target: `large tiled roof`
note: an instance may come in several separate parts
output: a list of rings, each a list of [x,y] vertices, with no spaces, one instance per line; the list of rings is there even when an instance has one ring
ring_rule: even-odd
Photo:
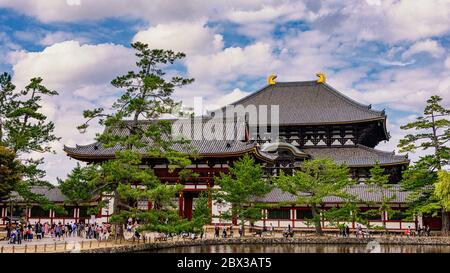
[[[304,152],[310,155],[312,159],[319,158],[332,158],[335,162],[343,164],[344,163],[350,166],[369,166],[373,165],[377,160],[380,165],[399,164],[408,164],[409,162],[407,156],[396,155],[392,152],[387,152],[378,150],[361,145],[358,145],[354,147],[335,147],[313,148],[303,148]]]
[[[269,85],[258,91],[238,101],[233,103],[233,105],[279,105],[279,121],[281,125],[285,125],[289,124],[296,125],[341,123],[345,123],[381,119],[385,118],[384,111],[376,111],[371,109],[371,106],[361,104],[344,95],[327,84],[314,81],[307,81],[303,82],[278,82],[272,85]]]
[[[356,197],[359,201],[364,202],[370,202],[381,203],[383,198],[381,193],[376,190],[376,186],[374,185],[359,184],[347,188],[346,192]],[[274,188],[271,192],[266,195],[262,197],[255,198],[256,202],[267,203],[280,203],[284,202],[289,203],[295,203],[297,200],[296,196],[289,193],[285,192],[278,188]],[[389,198],[396,197],[389,203],[406,203],[408,196],[410,193],[406,191],[401,191],[400,185],[394,184],[396,185],[391,185],[390,189],[385,189],[385,196]],[[343,201],[341,198],[334,196],[328,196],[323,199],[323,203],[339,203]]]
[[[191,133],[203,132],[202,127],[200,126],[212,125],[224,125],[223,138],[214,139],[214,136],[199,135],[205,139],[196,139],[196,135],[191,135],[191,139],[189,145],[196,151],[198,155],[206,156],[220,154],[229,154],[242,153],[256,147],[256,143],[252,143],[243,141],[245,132],[244,127],[233,121],[223,121],[204,119],[200,119],[199,122],[195,122],[191,123]],[[116,151],[121,150],[121,146],[117,145],[113,147],[105,147],[101,144],[96,142],[87,145],[72,147],[64,146],[64,151],[74,158],[81,159],[84,157],[92,158],[99,157],[113,157]],[[181,152],[189,152],[185,145],[175,144],[172,148]],[[127,129],[116,129],[113,133],[122,136],[129,133]],[[145,155],[146,153],[146,148],[139,148],[139,152]],[[182,124],[186,125],[190,120],[178,120]],[[149,123],[145,121],[141,121],[141,126],[145,126]],[[145,139],[150,147],[151,144],[151,139]],[[171,122],[175,122],[176,120],[171,120]]]
[[[43,186],[35,186],[31,188],[31,192],[37,194],[45,196],[49,201],[54,202],[63,202],[68,200],[66,196],[62,193],[60,189],[56,187],[50,188]],[[23,198],[18,195],[17,192],[12,192],[11,195],[10,199],[19,202],[23,201]]]

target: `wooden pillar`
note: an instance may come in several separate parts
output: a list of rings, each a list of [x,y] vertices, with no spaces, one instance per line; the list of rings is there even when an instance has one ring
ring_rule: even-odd
[[[296,227],[295,226],[295,207],[291,207],[290,212],[291,219],[292,223],[292,228]]]
[[[266,225],[267,213],[267,209],[263,209],[262,212],[263,224],[264,228]]]
[[[183,193],[182,190],[179,194],[178,200],[179,212],[179,217],[182,218],[183,218],[184,215],[183,210],[183,203],[184,205],[183,198]]]
[[[192,212],[193,208],[192,209],[193,202],[193,198],[192,193],[186,192],[188,193],[184,193],[184,217],[188,219],[189,220],[191,220],[192,216]]]

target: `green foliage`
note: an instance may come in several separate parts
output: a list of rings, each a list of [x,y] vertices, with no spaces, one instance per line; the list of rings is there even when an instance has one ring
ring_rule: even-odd
[[[235,161],[228,174],[220,173],[220,176],[215,178],[215,182],[221,187],[213,193],[217,203],[227,203],[232,205],[231,210],[222,216],[226,219],[231,219],[235,216],[240,222],[243,226],[246,220],[252,222],[262,218],[262,207],[257,204],[253,203],[255,197],[262,196],[270,192],[271,186],[267,180],[263,178],[263,174],[262,165],[255,163],[254,159],[248,155],[244,155],[241,159]]]
[[[95,187],[93,181],[95,177],[96,170],[94,165],[89,165],[85,167],[81,167],[78,163],[77,165],[71,172],[68,176],[66,180],[58,179],[59,187],[61,191],[69,200],[69,202],[77,205],[92,200],[93,194]]]
[[[83,132],[88,126],[90,120],[100,118],[99,123],[106,127],[104,132],[96,138],[107,147],[112,147],[118,145],[128,149],[135,148],[145,148],[149,156],[167,158],[172,165],[181,167],[191,164],[182,154],[172,148],[174,144],[187,145],[188,141],[173,138],[171,131],[171,121],[158,119],[164,114],[175,114],[181,103],[174,101],[171,97],[175,88],[190,84],[194,80],[175,76],[168,80],[164,78],[165,73],[160,67],[174,62],[185,57],[185,53],[176,53],[170,50],[149,49],[148,45],[137,42],[131,45],[136,51],[138,71],[131,71],[124,75],[118,77],[111,82],[113,86],[125,91],[112,106],[113,112],[105,115],[104,109],[99,108],[85,111],[84,116],[88,121],[79,127]],[[119,131],[129,132],[129,134],[118,134]]]
[[[378,160],[370,170],[370,177],[367,181],[367,184],[374,186],[369,191],[374,192],[381,194],[381,203],[376,205],[379,205],[378,209],[375,209],[366,211],[366,214],[371,216],[378,215],[382,213],[387,212],[389,217],[392,217],[394,212],[391,208],[390,203],[397,198],[395,194],[389,194],[393,192],[392,184],[389,184],[389,180],[390,174],[385,174],[385,170],[380,166]],[[375,205],[372,201],[371,205]]]
[[[54,96],[59,94],[55,91],[50,90],[43,86],[41,78],[32,78],[30,82],[15,100],[10,100],[11,108],[7,115],[7,120],[5,123],[5,129],[9,133],[5,141],[14,151],[23,153],[36,152],[53,152],[49,144],[54,141],[60,139],[53,135],[54,127],[53,122],[48,122],[46,116],[40,112],[42,106],[43,96]]]
[[[354,196],[347,193],[345,189],[355,183],[349,177],[349,171],[347,166],[334,163],[331,159],[317,159],[304,161],[300,166],[300,170],[296,171],[293,176],[289,176],[282,173],[276,180],[276,185],[281,189],[296,196],[298,204],[305,204],[311,207],[313,216],[311,221],[315,224],[317,234],[323,234],[320,223],[321,217],[321,212],[323,217],[330,217],[332,220],[346,218],[350,217],[349,207],[345,206],[341,208],[337,208],[326,214],[321,208],[324,198],[330,196],[335,196],[341,198],[346,204],[354,200]]]
[[[190,222],[189,223],[189,227],[185,230],[188,232],[200,233],[205,225],[210,223],[211,221],[211,210],[210,212],[208,193],[204,192],[201,192],[196,202],[196,204],[193,212],[193,216]]]
[[[402,139],[398,145],[401,152],[411,151],[413,152],[419,149],[426,150],[430,148],[434,148],[434,154],[427,159],[435,169],[440,169],[444,166],[449,164],[450,156],[450,148],[446,144],[450,139],[450,120],[446,117],[450,117],[450,110],[440,105],[442,98],[438,96],[432,96],[427,102],[423,113],[424,115],[417,118],[415,122],[412,122],[402,126],[401,129],[406,130],[414,129],[416,133],[407,135]]]
[[[435,187],[434,193],[438,199],[440,204],[447,212],[450,211],[450,173],[447,171],[442,170],[438,172],[438,180]]]
[[[20,182],[22,174],[20,162],[16,158],[16,154],[12,151],[6,147],[0,146],[0,199],[5,197],[15,188],[16,184]]]
[[[437,181],[437,172],[432,170],[434,165],[433,163],[428,160],[431,156],[421,157],[421,159],[413,165],[411,165],[403,172],[401,185],[403,190],[406,190],[411,192],[408,198],[409,207],[408,214],[412,216],[414,214],[429,213],[435,215],[441,209],[434,194],[434,186]]]

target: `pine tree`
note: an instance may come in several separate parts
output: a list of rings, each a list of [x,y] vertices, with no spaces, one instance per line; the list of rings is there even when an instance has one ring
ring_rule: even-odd
[[[312,221],[315,227],[317,234],[322,235],[323,233],[321,225],[321,221],[323,217],[327,217],[325,211],[321,208],[325,197],[334,196],[341,198],[344,204],[354,200],[354,196],[347,193],[345,189],[355,182],[349,178],[349,171],[347,166],[334,163],[331,159],[316,159],[314,160],[307,160],[301,163],[299,170],[296,170],[293,176],[286,175],[282,172],[276,180],[276,185],[282,190],[296,196],[298,204],[304,204],[310,206],[312,211]],[[349,210],[350,206],[345,206],[331,211],[329,216],[335,218],[339,210],[345,211],[350,218]]]
[[[427,150],[433,148],[433,153],[423,157],[406,171],[404,172],[403,185],[404,188],[413,192],[411,199],[411,208],[417,212],[422,213],[432,213],[434,216],[438,210],[441,214],[442,224],[442,234],[448,234],[450,226],[448,211],[439,205],[439,201],[433,190],[437,181],[437,172],[445,167],[449,165],[450,155],[450,149],[447,144],[450,140],[450,121],[448,118],[450,115],[450,110],[440,105],[442,98],[438,96],[432,96],[427,102],[422,116],[418,117],[415,122],[408,123],[400,128],[404,130],[415,130],[415,134],[409,134],[400,140],[399,146],[401,152],[409,151],[413,152],[418,149]]]
[[[186,225],[185,221],[180,220],[172,200],[183,187],[181,184],[173,185],[163,183],[157,178],[152,169],[139,167],[144,161],[142,156],[163,159],[170,165],[170,171],[176,171],[185,176],[192,175],[183,168],[191,163],[190,158],[194,153],[186,140],[173,137],[171,133],[171,121],[160,119],[163,114],[176,112],[180,104],[171,97],[175,88],[189,84],[194,80],[176,76],[167,79],[161,67],[165,67],[185,57],[185,53],[176,53],[170,50],[154,49],[149,49],[147,44],[136,42],[131,45],[136,51],[138,71],[130,71],[125,75],[116,78],[110,83],[123,92],[108,112],[101,108],[84,111],[84,117],[88,120],[84,124],[78,127],[83,133],[88,127],[90,121],[99,118],[99,124],[105,127],[103,133],[97,135],[98,142],[105,147],[119,147],[114,159],[97,165],[98,173],[94,181],[95,187],[93,194],[100,194],[104,192],[114,192],[114,214],[110,220],[119,223],[124,223],[129,217],[140,219],[141,223],[141,230],[168,232],[178,231]],[[143,210],[138,207],[139,200],[147,200],[151,202],[153,208],[149,210]],[[174,149],[175,144],[182,147],[184,152]]]
[[[231,204],[231,210],[222,214],[222,218],[229,220],[236,218],[244,231],[244,225],[246,221],[252,222],[262,218],[262,208],[258,204],[254,203],[254,198],[265,195],[272,190],[268,180],[263,178],[263,170],[261,165],[256,163],[253,158],[248,155],[244,155],[242,158],[234,162],[233,166],[231,166],[228,174],[220,173],[220,176],[216,177],[215,182],[221,187],[214,194],[214,199],[220,204]]]
[[[42,84],[42,78],[32,78],[27,86],[19,92],[16,91],[16,87],[11,81],[11,76],[4,72],[0,77],[0,146],[5,147],[14,153],[20,164],[21,179],[8,190],[17,192],[26,203],[37,203],[47,208],[51,206],[48,200],[42,195],[33,193],[31,189],[32,186],[43,186],[52,187],[50,183],[44,179],[46,172],[40,166],[44,163],[43,158],[37,159],[33,159],[29,153],[45,153],[54,152],[51,148],[51,143],[60,139],[54,135],[54,124],[46,119],[48,118],[41,112],[43,100],[49,97],[57,95],[58,93],[47,88]]]

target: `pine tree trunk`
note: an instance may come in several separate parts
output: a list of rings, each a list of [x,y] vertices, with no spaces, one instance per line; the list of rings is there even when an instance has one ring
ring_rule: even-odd
[[[444,209],[442,209],[441,212],[442,227],[441,230],[443,236],[448,236],[449,234],[450,225],[450,221],[448,212]]]
[[[311,207],[312,211],[313,219],[316,231],[317,234],[321,236],[323,235],[323,233],[321,225],[321,218],[319,213],[318,213],[316,205],[312,205]]]
[[[119,211],[119,199],[120,197],[118,192],[116,188],[114,191],[113,211],[112,214],[117,214]]]

